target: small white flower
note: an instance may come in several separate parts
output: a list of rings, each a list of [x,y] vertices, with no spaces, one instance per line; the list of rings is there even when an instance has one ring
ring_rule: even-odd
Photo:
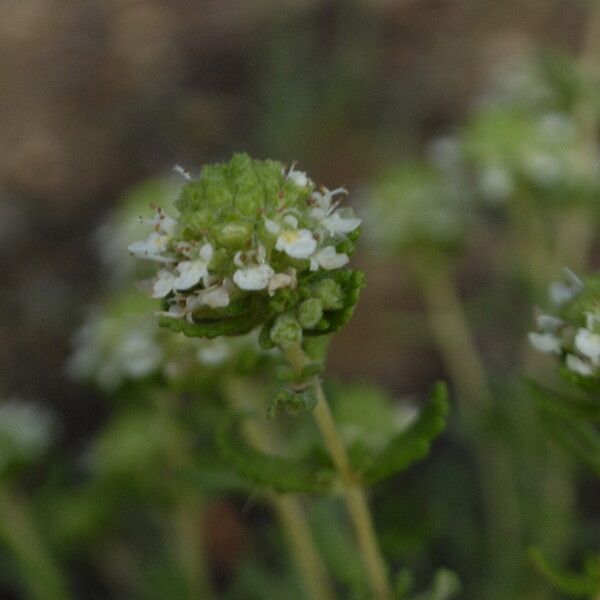
[[[310,213],[313,218],[319,221],[330,215],[336,208],[339,202],[335,202],[332,204],[333,197],[338,194],[347,194],[347,190],[342,187],[330,190],[324,187],[322,192],[316,191],[312,193],[311,198],[316,202],[316,206],[311,209]]]
[[[530,342],[535,349],[546,354],[560,354],[561,352],[560,342],[557,336],[551,333],[542,333],[530,332],[528,337]]]
[[[202,278],[206,278],[208,274],[208,271],[206,263],[200,259],[192,261],[183,261],[177,264],[176,269],[180,275],[173,281],[173,289],[180,290],[187,290],[198,284]]]
[[[215,366],[222,363],[231,353],[231,347],[221,337],[213,340],[207,340],[197,352],[197,358],[199,362],[206,365]]]
[[[269,281],[275,272],[268,264],[262,264],[257,266],[239,269],[233,274],[233,280],[240,289],[251,291],[256,291],[264,289],[268,286]]]
[[[222,308],[229,305],[229,294],[227,289],[222,285],[217,285],[199,292],[199,296],[205,304],[211,308]]]
[[[328,246],[315,253],[311,258],[310,271],[316,271],[320,267],[326,270],[332,270],[340,268],[349,262],[349,257],[344,253],[337,253],[336,248],[332,246]]]
[[[135,379],[139,379],[151,373],[157,369],[162,359],[162,351],[160,347],[146,331],[132,331],[121,340],[115,352],[116,357],[122,366],[125,374]]]
[[[350,217],[344,217],[337,211],[332,214],[322,219],[320,223],[329,233],[330,235],[350,233],[360,226],[361,222],[361,219]]]
[[[564,321],[556,317],[551,315],[540,314],[535,317],[535,320],[537,329],[544,331],[554,332],[558,330],[564,323]]]
[[[274,235],[278,235],[281,229],[280,225],[276,222],[274,220],[268,219],[265,218],[265,227],[268,232]]]
[[[586,315],[586,325],[587,329],[595,333],[600,329],[600,315],[595,313],[587,312]]]
[[[293,182],[297,186],[302,188],[312,184],[312,181],[308,177],[306,173],[298,170],[291,169],[288,173],[287,178]]]
[[[575,347],[582,354],[594,361],[600,360],[600,335],[595,334],[584,328],[580,328],[577,332],[575,339]]]
[[[593,374],[592,368],[589,364],[578,357],[572,354],[568,354],[566,358],[566,366],[572,371],[581,375],[585,376],[589,376]]]
[[[483,195],[493,202],[502,202],[511,196],[514,191],[514,184],[513,177],[507,169],[500,165],[493,165],[493,164],[483,168],[479,178],[479,186]]]
[[[268,292],[270,296],[274,295],[277,289],[280,289],[285,287],[289,287],[294,290],[297,284],[296,274],[296,270],[292,268],[289,268],[286,273],[277,273],[270,278],[268,285]]]
[[[302,229],[298,230],[295,229],[291,230],[286,230],[279,234],[276,243],[276,249],[284,252],[288,255],[293,258],[305,259],[310,257],[314,252],[317,246],[317,242],[314,238],[312,232],[307,229]]]
[[[176,262],[172,258],[161,256],[161,254],[167,250],[169,242],[171,238],[169,235],[163,234],[156,232],[152,232],[146,240],[136,241],[129,245],[128,249],[135,257],[164,262]]]
[[[177,172],[179,174],[183,177],[188,181],[192,180],[191,179],[191,175],[189,171],[183,167],[178,164],[177,164],[173,167],[173,171]]]
[[[584,288],[584,284],[580,278],[571,270],[567,268],[563,269],[566,278],[568,281],[566,283],[561,281],[553,282],[549,288],[549,295],[550,299],[555,306],[559,307],[565,304],[577,296]]]
[[[178,279],[174,272],[169,269],[161,269],[158,273],[152,288],[152,298],[161,298],[165,297],[173,290],[175,282]]]
[[[185,300],[185,313],[191,320],[191,314],[197,309],[202,306],[208,306],[215,309],[228,306],[229,302],[229,293],[224,284],[216,284],[206,289],[200,290],[194,294],[187,296]]]

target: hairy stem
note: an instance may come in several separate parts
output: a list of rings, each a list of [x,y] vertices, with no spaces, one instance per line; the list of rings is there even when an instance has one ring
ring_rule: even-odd
[[[316,546],[300,497],[296,494],[279,495],[275,493],[268,493],[267,497],[286,535],[294,563],[311,600],[333,600],[335,596],[322,558]],[[264,452],[274,452],[278,444],[275,433],[268,423],[256,420],[246,419],[243,426],[243,432],[249,444]],[[257,403],[252,401],[255,395],[251,385],[240,379],[230,379],[225,385],[225,394],[233,408],[256,411]]]
[[[347,508],[354,527],[358,543],[374,597],[383,600],[388,600],[392,598],[392,592],[385,563],[380,551],[372,518],[369,510],[365,491],[351,464],[344,444],[342,440],[330,408],[325,396],[321,382],[319,378],[313,378],[313,383],[317,399],[317,404],[313,412],[315,420],[327,449],[338,472],[343,486],[343,492]],[[285,354],[294,371],[299,374],[308,360],[300,345],[288,347],[284,349]]]

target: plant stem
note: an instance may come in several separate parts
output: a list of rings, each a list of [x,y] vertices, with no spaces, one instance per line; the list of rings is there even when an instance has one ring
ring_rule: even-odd
[[[417,276],[428,311],[429,324],[437,346],[456,390],[459,412],[467,433],[474,445],[481,486],[482,501],[485,508],[486,524],[486,543],[491,561],[494,578],[503,584],[507,583],[509,574],[518,568],[516,561],[520,560],[519,550],[500,543],[500,539],[511,539],[516,544],[520,543],[519,521],[520,513],[510,466],[510,457],[500,443],[489,436],[486,426],[493,404],[493,396],[489,386],[485,369],[473,340],[463,307],[447,268],[428,264],[417,267]]]
[[[378,545],[375,529],[368,506],[365,491],[361,484],[358,476],[353,469],[330,408],[325,396],[321,382],[319,378],[314,378],[312,382],[317,398],[317,405],[312,413],[328,451],[341,479],[346,506],[354,526],[357,539],[371,587],[375,597],[381,600],[388,600],[392,598],[392,591],[390,585],[386,566]],[[292,368],[296,373],[300,373],[308,359],[300,345],[285,348],[284,352]]]
[[[188,499],[180,500],[174,511],[173,520],[174,541],[178,558],[185,578],[189,600],[200,598],[211,600],[215,596],[212,588],[210,575],[207,565],[203,540],[203,536],[199,535],[204,524],[203,501],[194,494],[190,494]]]
[[[21,499],[15,497],[9,490],[0,489],[0,535],[12,552],[21,571],[21,581],[28,593],[28,597],[35,600],[68,600],[72,597],[68,590],[64,577],[48,552],[38,534],[25,508]]]
[[[335,596],[322,558],[315,544],[301,500],[297,494],[280,495],[271,492],[266,495],[287,537],[293,559],[311,600],[333,600]],[[272,453],[277,445],[275,433],[267,423],[246,419],[243,426],[243,432],[249,444],[262,451]],[[231,379],[225,383],[225,394],[233,408],[245,410],[256,410],[256,403],[248,400],[253,398],[255,393],[248,383],[240,379]]]

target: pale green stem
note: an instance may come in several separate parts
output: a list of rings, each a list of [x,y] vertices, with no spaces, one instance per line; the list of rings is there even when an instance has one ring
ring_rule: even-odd
[[[455,285],[446,268],[427,264],[416,269],[427,311],[431,332],[457,392],[457,400],[460,416],[475,446],[486,521],[486,544],[496,577],[503,579],[514,566],[516,553],[514,548],[500,542],[509,539],[518,545],[520,537],[518,524],[520,512],[513,485],[509,459],[504,449],[496,442],[482,435],[482,429],[489,417],[493,402],[493,397],[488,383],[486,371],[472,337],[462,303],[456,292]]]
[[[0,488],[0,537],[4,539],[14,557],[21,572],[21,582],[32,600],[67,600],[72,597],[62,573],[53,560],[39,535],[26,510],[22,499],[16,497],[8,490]]]
[[[298,572],[311,600],[333,600],[335,596],[325,567],[325,563],[318,551],[300,497],[295,494],[280,495],[268,492],[267,497],[287,537],[290,551]],[[243,426],[243,432],[249,444],[262,452],[273,453],[278,445],[275,433],[268,423],[247,418]],[[257,410],[257,403],[252,401],[255,394],[247,383],[239,379],[230,378],[224,385],[225,395],[232,406],[238,410]]]
[[[208,571],[203,540],[201,533],[204,525],[204,518],[202,502],[194,495],[190,495],[189,499],[180,501],[176,507],[173,517],[173,528],[177,555],[184,574],[189,599],[194,600],[199,598],[210,600],[214,597],[210,576]]]
[[[186,492],[185,496],[180,498],[174,507],[170,523],[170,533],[172,537],[174,549],[185,580],[188,595],[191,600],[199,598],[211,600],[215,595],[205,553],[204,540],[202,534],[204,523],[204,500],[200,494],[193,492]],[[187,468],[190,463],[190,458],[185,447],[177,442],[166,449],[170,464],[176,468]],[[159,394],[152,399],[155,409],[164,414],[167,419],[173,419],[172,411],[176,405],[176,399],[168,395]]]
[[[325,395],[319,378],[315,378],[311,381],[318,399],[313,415],[327,449],[340,477],[347,509],[353,524],[367,575],[374,597],[380,600],[389,600],[393,596],[385,563],[380,551],[372,518],[369,510],[365,491],[358,476],[353,469]],[[308,360],[300,345],[285,348],[284,352],[292,368],[296,373],[300,373]]]

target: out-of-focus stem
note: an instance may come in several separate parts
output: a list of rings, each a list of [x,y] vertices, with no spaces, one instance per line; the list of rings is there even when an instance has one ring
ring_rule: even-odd
[[[214,597],[214,591],[211,584],[210,574],[207,567],[202,531],[204,523],[204,517],[203,504],[196,495],[190,495],[189,499],[181,500],[176,508],[173,517],[173,526],[176,549],[186,582],[188,597],[192,600],[199,598],[210,600]]]
[[[72,598],[63,575],[45,547],[27,513],[22,500],[12,495],[9,490],[0,488],[0,537],[4,539],[14,556],[21,572],[21,581],[30,598],[37,600],[68,600]]]
[[[173,547],[184,576],[188,597],[192,600],[199,598],[212,600],[215,596],[207,561],[202,533],[204,524],[204,499],[200,494],[188,491],[183,497],[179,498],[173,509],[170,522],[170,535]],[[190,459],[186,449],[177,441],[166,449],[169,461],[173,467],[184,468],[189,465]],[[173,419],[173,410],[176,406],[177,402],[173,396],[160,394],[152,398],[155,410],[163,415],[164,419]]]
[[[448,269],[440,265],[426,264],[416,270],[427,311],[431,331],[457,393],[457,400],[460,416],[475,447],[475,456],[478,466],[486,523],[486,542],[494,574],[502,579],[515,563],[515,549],[499,541],[509,539],[518,545],[520,537],[518,524],[520,513],[513,485],[510,464],[506,452],[484,429],[488,421],[493,402],[493,396],[487,380],[486,371],[472,337],[464,309]]]
[[[280,495],[275,493],[268,493],[267,497],[287,537],[293,559],[299,574],[311,600],[333,600],[335,596],[322,558],[315,544],[306,515],[299,496],[295,494]],[[243,426],[243,432],[249,444],[264,452],[272,453],[277,445],[274,433],[268,424],[247,418]],[[237,379],[229,379],[225,384],[225,393],[230,403],[234,408],[244,410],[257,410],[257,405],[252,401],[255,394],[247,382]]]
[[[351,464],[345,447],[327,401],[319,378],[314,378],[312,383],[317,397],[317,404],[313,412],[314,417],[326,447],[339,474],[343,487],[343,493],[347,508],[354,527],[358,543],[374,597],[380,600],[389,600],[393,596],[389,581],[386,565],[380,551],[372,518],[369,510],[365,491]],[[286,348],[285,353],[289,363],[296,373],[300,373],[308,360],[302,348],[298,345]]]

